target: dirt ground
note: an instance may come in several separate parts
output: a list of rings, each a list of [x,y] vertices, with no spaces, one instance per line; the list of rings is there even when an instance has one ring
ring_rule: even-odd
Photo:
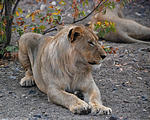
[[[6,62],[6,64],[0,66],[0,119],[3,120],[150,120],[150,46],[143,44],[123,44],[104,42],[111,46],[119,49],[116,54],[112,54],[108,55],[99,68],[93,70],[93,76],[97,85],[101,92],[104,105],[111,107],[113,111],[112,115],[103,115],[99,116],[85,115],[74,115],[68,110],[60,106],[56,105],[52,103],[47,101],[47,96],[39,91],[37,87],[21,87],[19,84],[20,79],[24,76],[24,71],[20,65],[17,61],[13,62],[13,61]],[[138,0],[131,4],[130,4],[125,7],[124,12],[127,18],[133,19],[137,21],[142,24],[150,27],[150,0]],[[20,4],[20,6],[24,4],[25,0]]]

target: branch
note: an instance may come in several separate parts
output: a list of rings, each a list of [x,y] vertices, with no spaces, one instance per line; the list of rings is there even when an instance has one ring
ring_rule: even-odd
[[[91,15],[97,8],[107,1],[108,0],[105,0],[103,3],[103,0],[101,0],[97,6],[86,16],[78,20],[72,22],[75,23],[76,23],[85,19]]]
[[[17,1],[14,6],[12,13],[12,15],[15,13],[17,6],[20,1],[21,0],[17,0]]]
[[[57,29],[55,25],[54,27],[50,28],[49,28],[42,33],[44,35],[49,32],[56,31],[57,31]]]
[[[99,3],[88,15],[81,19],[75,21],[74,19],[73,23],[76,23],[85,19],[91,15],[96,9],[104,3],[106,3],[107,0],[105,0],[103,3],[103,0],[101,0]],[[56,29],[57,26],[56,26],[52,28],[49,28],[43,32],[43,35],[49,32],[51,32],[55,30],[57,31],[57,27]],[[64,23],[67,24],[72,24],[70,23]],[[60,24],[61,24],[61,23],[60,22]]]

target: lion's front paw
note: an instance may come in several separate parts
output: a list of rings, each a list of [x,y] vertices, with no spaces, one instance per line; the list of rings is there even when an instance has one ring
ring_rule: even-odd
[[[26,87],[34,86],[35,84],[35,83],[32,76],[25,76],[25,77],[21,79],[20,84],[21,86]]]
[[[91,109],[89,105],[85,102],[81,100],[82,101],[80,101],[77,103],[71,106],[70,107],[70,111],[74,113],[74,114],[78,114],[82,115],[85,114],[89,114],[91,111]]]
[[[104,105],[96,104],[90,104],[91,108],[92,111],[90,112],[94,115],[98,115],[103,114],[107,115],[112,113],[112,109],[108,107],[102,106]]]

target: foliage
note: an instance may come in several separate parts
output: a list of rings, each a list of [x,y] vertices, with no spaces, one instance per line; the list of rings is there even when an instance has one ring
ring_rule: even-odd
[[[105,37],[103,36],[110,32],[113,31],[111,32],[115,32],[115,23],[114,23],[110,21],[99,22],[101,21],[97,22],[97,24],[95,24],[95,31],[98,31],[98,36],[102,38]]]
[[[17,52],[18,50],[18,46],[10,46],[10,45],[6,47],[5,48],[0,50],[0,58],[9,58],[9,59],[13,57],[16,57],[18,55]]]
[[[118,49],[119,48],[114,48],[108,45],[102,45],[102,47],[105,51],[106,53],[111,54],[116,54],[116,53]]]
[[[46,26],[50,27],[48,28],[53,28],[53,27],[63,23],[62,16],[62,11],[65,11],[59,6],[63,6],[67,4],[64,0],[59,0],[47,2],[47,0],[35,0],[38,2],[42,2],[42,1],[46,4],[48,4],[48,8],[43,12],[43,10],[36,10],[32,12],[27,14],[25,18],[21,17],[20,17],[23,12],[24,11],[20,8],[19,7],[15,14],[16,18],[16,22],[14,26],[13,30],[17,30],[20,36],[21,35],[28,30],[29,31],[35,32],[38,33],[43,33],[47,28]],[[89,5],[88,0],[72,0],[72,8],[74,11],[73,15],[72,13],[73,20],[77,19],[78,18],[83,17],[87,15],[85,7]],[[104,25],[105,24],[98,25],[100,24],[95,25],[96,29],[103,29],[103,33],[100,33],[101,37],[102,36],[112,30],[112,31],[116,31],[114,29],[114,24],[109,21],[107,22],[110,22],[110,26],[109,28],[106,24]],[[113,1],[109,0],[94,0],[97,2],[103,2],[103,11],[105,14],[105,8],[109,8],[112,9],[115,7],[115,3]],[[117,2],[125,3],[130,1],[132,0],[117,0]],[[29,20],[30,18],[30,22],[26,23],[27,19]],[[102,9],[100,5],[98,9]],[[40,21],[40,23],[39,23],[36,21]],[[107,21],[103,21],[106,23]],[[29,23],[31,24],[28,24]],[[104,30],[105,29],[107,30]]]
[[[49,2],[46,0],[36,0],[36,2],[42,2],[48,6],[47,9],[43,10],[36,10],[29,13],[24,17],[23,13],[23,9],[19,8],[16,9],[17,5],[20,0],[9,0],[14,6],[12,10],[11,8],[11,14],[8,16],[7,17],[4,13],[7,11],[4,11],[5,0],[1,0],[0,3],[0,15],[1,13],[0,20],[0,46],[2,42],[3,43],[9,43],[7,39],[7,35],[6,28],[8,27],[7,23],[8,19],[11,20],[12,30],[13,32],[17,32],[20,37],[24,32],[26,32],[31,31],[36,33],[40,33],[43,34],[45,30],[49,29],[61,24],[64,24],[63,17],[63,12],[65,11],[62,6],[64,6],[69,3],[64,2],[66,1],[64,0],[60,0],[52,1],[52,0]],[[72,23],[74,23],[84,19],[94,12],[96,8],[96,10],[101,11],[105,14],[107,8],[113,9],[115,7],[115,3],[113,1],[109,0],[94,0],[96,6],[91,13],[87,13],[87,11],[86,9],[89,4],[89,1],[87,0],[72,0],[72,6],[71,6],[73,11],[72,16],[73,20]],[[110,21],[100,21],[95,24],[95,30],[98,31],[98,35],[101,37],[102,37],[106,34],[111,31],[115,31],[115,24]],[[0,54],[3,55],[7,52],[16,51],[17,49],[11,46],[5,47],[0,48]],[[133,1],[134,0],[116,0],[116,2],[119,2],[124,5],[125,3]],[[104,49],[107,51],[112,50],[109,48]],[[12,22],[13,20],[13,18],[15,18],[14,22]],[[83,18],[81,19],[78,18]],[[78,20],[76,21],[77,18]]]
[[[43,12],[43,10],[37,10],[27,14],[25,18],[19,16],[21,15],[23,10],[20,8],[19,7],[17,11],[16,12],[16,23],[14,25],[14,30],[13,28],[14,32],[16,29],[20,36],[21,35],[25,32],[27,31],[31,31],[37,33],[43,33],[46,28],[47,28],[46,26],[50,27],[51,28],[61,23],[62,22],[61,20],[62,18],[61,13],[62,15],[61,11],[62,11],[60,7],[56,5],[53,5],[52,2],[49,2],[49,6],[46,11]],[[58,1],[59,5],[65,5],[66,3],[62,0]],[[39,2],[42,0],[37,0],[35,1]],[[30,22],[26,23],[26,21],[29,21],[30,19]],[[47,2],[45,1],[44,1],[45,3]],[[39,20],[40,22],[40,23],[38,22]],[[31,24],[28,24],[29,23]]]

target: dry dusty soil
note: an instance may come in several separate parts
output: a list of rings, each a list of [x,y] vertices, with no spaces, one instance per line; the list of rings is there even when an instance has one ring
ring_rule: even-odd
[[[112,43],[106,42],[106,44],[119,49],[116,54],[112,54],[108,55],[99,68],[93,70],[93,74],[95,81],[101,92],[104,105],[111,107],[113,111],[112,115],[103,115],[99,116],[85,115],[74,115],[68,110],[60,106],[58,106],[48,101],[46,95],[40,92],[36,86],[32,87],[21,87],[19,84],[20,79],[24,76],[24,71],[18,62],[9,61],[4,65],[0,65],[0,119],[3,120],[150,120],[150,46],[145,44],[126,44]],[[124,12],[127,18],[133,19],[137,21],[142,24],[150,27],[150,0],[137,0],[137,2],[130,4],[125,7]],[[20,3],[21,8],[26,6],[26,2],[25,0]],[[28,6],[32,7],[32,4],[28,4]],[[33,5],[36,6],[36,4]]]

